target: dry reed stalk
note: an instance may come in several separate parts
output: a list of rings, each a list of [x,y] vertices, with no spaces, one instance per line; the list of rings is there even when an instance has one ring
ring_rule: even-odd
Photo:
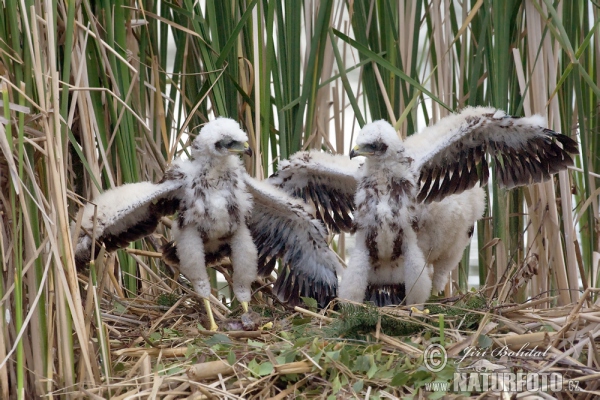
[[[531,39],[527,41],[529,47],[528,56],[528,61],[532,67],[529,82],[530,86],[528,91],[531,102],[531,111],[538,113],[547,108],[548,94],[555,89],[548,86],[557,80],[550,80],[552,76],[556,77],[556,58],[553,53],[553,48],[550,43],[550,36],[546,35],[542,40],[542,32],[544,24],[540,15],[533,10],[533,5],[525,4],[528,27],[528,34],[532,34]],[[575,282],[567,283],[567,265],[564,264],[559,234],[557,232],[559,228],[553,186],[549,184],[535,186],[533,190],[543,187],[546,193],[547,202],[542,203],[543,208],[549,208],[549,219],[545,229],[546,233],[544,240],[548,244],[549,260],[554,260],[553,270],[556,274],[556,284],[559,291],[559,304],[570,304],[572,294],[577,299],[577,293],[572,293],[568,290],[572,288]],[[558,107],[558,101],[556,97],[550,101],[549,110],[554,117],[550,122],[553,126],[560,126]],[[535,56],[541,43],[540,62],[535,62]],[[542,277],[550,276],[549,270],[542,270],[538,272]],[[569,197],[569,194],[562,192],[561,198]],[[535,296],[539,293],[533,292],[531,296]],[[524,91],[525,87],[520,89]],[[561,190],[564,189],[561,184]]]
[[[228,364],[225,361],[220,360],[214,361],[196,364],[189,367],[187,371],[187,375],[191,380],[196,381],[212,379],[216,378],[220,375],[229,375],[235,372],[233,367]]]
[[[165,358],[170,358],[185,357],[188,351],[188,347],[181,347],[179,348],[127,348],[114,351],[111,353],[117,357],[141,357],[145,355],[150,356],[156,357],[160,355]]]
[[[401,341],[391,336],[382,333],[378,333],[378,338],[380,341],[398,349],[399,351],[410,355],[410,356],[417,357],[422,354],[422,351],[404,343]]]
[[[301,374],[311,372],[314,367],[312,363],[306,359],[302,361],[294,362],[283,364],[278,365],[274,365],[274,369],[277,373],[282,375],[291,374]]]
[[[325,322],[331,322],[333,319],[317,313],[310,311],[298,306],[294,307],[294,310],[302,314],[312,317],[317,318]]]
[[[431,6],[431,16],[434,29],[432,33],[433,44],[438,60],[437,66],[432,65],[432,72],[435,67],[435,78],[432,84],[432,92],[446,104],[452,104],[453,88],[453,69],[454,61],[453,54],[450,50],[454,37],[451,31],[451,27],[449,15],[449,10],[450,2],[447,0],[435,0]],[[432,117],[434,123],[449,114],[448,110],[433,102],[432,105]]]
[[[545,349],[550,344],[552,340],[558,336],[556,332],[534,332],[534,333],[514,335],[506,335],[496,339],[500,346],[507,346],[513,350],[520,350],[524,345],[526,349],[532,349],[536,347],[541,349]]]
[[[551,302],[557,298],[557,296],[552,296],[554,297],[543,298],[524,303],[507,308],[502,308],[502,313],[505,314],[512,312],[517,311],[528,308],[534,307],[538,305],[545,304]]]

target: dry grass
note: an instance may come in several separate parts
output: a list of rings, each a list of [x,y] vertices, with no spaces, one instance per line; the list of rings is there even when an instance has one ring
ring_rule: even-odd
[[[474,373],[474,363],[486,360],[502,372],[558,373],[564,380],[564,388],[558,393],[542,388],[553,397],[589,399],[599,394],[599,352],[596,339],[600,334],[600,307],[592,302],[593,289],[585,291],[576,305],[541,309],[556,301],[556,297],[541,297],[524,304],[490,302],[461,303],[458,298],[444,300],[441,304],[430,304],[430,315],[415,314],[399,307],[382,307],[374,320],[368,319],[352,305],[319,313],[300,307],[293,309],[273,302],[268,288],[259,289],[252,304],[260,330],[241,331],[240,310],[216,307],[220,332],[205,331],[200,324],[205,316],[197,312],[203,308],[185,286],[160,287],[158,300],[148,300],[147,295],[134,298],[119,297],[108,283],[98,303],[103,322],[111,377],[97,380],[97,384],[83,384],[54,391],[53,394],[117,399],[134,398],[194,399],[229,398],[259,399],[266,398],[398,398],[408,396],[438,396],[425,385],[433,381],[452,381],[453,372]],[[432,343],[443,343],[448,353],[448,366],[437,374],[423,368],[424,351]],[[100,344],[94,343],[96,356],[104,360]],[[480,393],[461,393],[462,398],[480,398]],[[150,279],[147,286],[162,286]],[[481,299],[483,292],[467,296]],[[474,354],[474,350],[487,352],[486,356]],[[100,379],[103,372],[94,371]],[[445,313],[442,320],[438,311]]]

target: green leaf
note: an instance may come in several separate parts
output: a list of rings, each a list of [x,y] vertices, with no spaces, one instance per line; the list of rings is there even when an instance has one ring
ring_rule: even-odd
[[[113,309],[116,314],[123,314],[127,312],[127,308],[122,304],[118,302],[115,302],[113,306]]]
[[[490,348],[493,343],[492,339],[486,335],[480,335],[478,338],[478,347],[483,348]]]
[[[411,376],[411,380],[413,383],[415,388],[423,386],[424,384],[432,381],[433,380],[433,376],[431,372],[427,370],[423,369],[424,370],[418,370],[414,372]]]
[[[282,338],[286,340],[290,340],[292,338],[289,332],[285,331],[281,331],[280,333],[279,331],[279,334]]]
[[[254,375],[259,376],[261,375],[259,373],[260,367],[256,359],[252,359],[248,364],[247,367]]]
[[[280,364],[284,364],[288,362],[286,356],[279,356],[275,357],[275,360],[278,365]]]
[[[443,398],[447,393],[443,391],[435,391],[437,392],[428,393],[427,398],[430,400],[435,400]]]
[[[410,380],[410,375],[404,371],[395,375],[392,379],[390,383],[391,386],[396,386],[394,387],[403,386]]]
[[[349,381],[347,376],[343,374],[341,376],[341,385],[345,387],[349,385]]]
[[[295,361],[298,354],[298,352],[294,350],[295,351],[289,351],[289,352],[285,354],[285,361],[281,363],[286,363],[293,362]]]
[[[435,372],[436,380],[451,381],[453,378],[456,371],[456,369],[453,363],[447,363],[445,367],[440,371],[436,373]]]
[[[230,345],[233,343],[232,342],[228,336],[220,333],[217,333],[204,341],[204,343],[211,347],[215,345],[222,345],[220,344]]]
[[[178,375],[186,371],[187,368],[179,366],[169,366],[171,367],[161,368],[157,368],[155,369],[159,370],[159,374],[165,376],[169,376]]]
[[[376,363],[373,363],[367,372],[367,377],[370,379],[372,379],[375,374],[379,371],[379,368]]]
[[[236,361],[236,356],[232,349],[230,350],[228,354],[227,359],[229,365],[234,365]]]
[[[308,337],[299,337],[295,342],[295,347],[298,348],[303,346],[312,339]]]
[[[394,370],[382,368],[379,368],[376,373],[374,377],[377,379],[381,379],[390,380],[394,377],[396,373]]]
[[[302,300],[308,309],[313,311],[318,309],[318,304],[316,300],[312,298],[308,297],[301,297]]]
[[[340,390],[342,386],[339,377],[339,375],[336,375],[332,382],[332,390],[333,394],[337,394]]]
[[[195,356],[197,350],[196,346],[192,345],[189,345],[187,348],[185,356],[188,360]]]
[[[162,334],[158,332],[154,331],[156,332],[152,332],[149,336],[149,339],[153,341],[153,342],[158,341],[162,339]]]
[[[116,363],[113,367],[113,371],[116,372],[121,372],[125,370],[125,364],[118,362],[120,363]]]
[[[351,359],[352,359],[346,347],[345,347],[340,350],[340,357],[339,361],[345,366],[349,368],[351,368]]]
[[[260,365],[258,369],[258,375],[262,376],[266,376],[269,375],[273,372],[274,368],[271,362],[265,362],[261,364]]]
[[[249,339],[247,343],[249,347],[263,348],[265,344],[263,342],[255,341],[251,339]]]
[[[368,371],[371,367],[371,362],[369,357],[364,355],[362,355],[357,357],[355,363],[354,367],[354,371],[360,372],[364,372]]]
[[[328,358],[332,360],[336,361],[340,359],[340,352],[339,350],[337,351],[329,351],[325,353]]]
[[[308,324],[311,322],[311,318],[294,318],[292,321],[292,325],[297,326]]]
[[[354,391],[358,393],[362,391],[364,386],[364,381],[361,379],[354,383],[352,387]]]

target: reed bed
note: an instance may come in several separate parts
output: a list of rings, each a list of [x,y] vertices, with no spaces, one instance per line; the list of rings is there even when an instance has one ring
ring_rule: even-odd
[[[534,0],[298,1],[292,0],[170,1],[23,0],[6,3],[0,14],[0,155],[0,371],[0,398],[186,398],[346,397],[387,398],[422,395],[425,381],[439,378],[422,370],[422,353],[427,343],[440,340],[455,358],[463,345],[482,340],[487,344],[526,334],[551,349],[552,357],[509,366],[529,370],[554,369],[579,382],[584,391],[569,393],[574,398],[592,398],[598,389],[597,309],[598,263],[598,157],[599,12],[595,2]],[[466,105],[493,105],[515,115],[544,114],[550,127],[579,139],[581,151],[574,168],[545,183],[507,193],[490,182],[486,215],[478,224],[479,281],[486,306],[467,313],[481,316],[479,323],[465,330],[453,316],[448,327],[436,315],[422,317],[424,330],[408,335],[381,332],[376,323],[357,339],[323,336],[339,317],[332,309],[318,317],[286,308],[269,295],[268,281],[258,286],[253,306],[261,322],[274,324],[260,333],[203,335],[196,299],[177,272],[168,270],[155,255],[162,240],[170,238],[169,220],[164,220],[154,235],[95,262],[85,271],[75,270],[70,224],[77,220],[79,206],[103,191],[124,183],[159,179],[173,158],[188,155],[187,146],[202,124],[218,115],[237,119],[248,133],[255,156],[245,167],[260,179],[277,169],[278,161],[305,147],[346,154],[356,133],[367,120],[388,119],[406,136]],[[237,330],[236,306],[215,297],[213,304],[224,329]],[[452,297],[469,292],[467,252],[445,296]],[[208,362],[220,375],[196,378],[193,373]],[[413,321],[417,317],[380,310],[382,317]],[[345,239],[342,235],[331,243],[344,256]],[[227,277],[227,264],[215,267]]]

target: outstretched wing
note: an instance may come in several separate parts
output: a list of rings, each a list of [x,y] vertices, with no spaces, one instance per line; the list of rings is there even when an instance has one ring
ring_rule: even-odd
[[[483,186],[487,183],[489,176],[489,169],[485,154],[490,155],[501,186],[508,188],[539,182],[549,179],[550,175],[565,169],[574,164],[570,154],[578,153],[577,143],[567,136],[543,127],[545,121],[539,116],[521,118],[509,116],[497,109],[480,107],[474,108],[468,107],[460,113],[446,117],[433,126],[418,134],[410,136],[404,143],[408,156],[414,159],[414,167],[420,175],[421,186],[418,199],[425,202],[438,201],[451,194],[456,194],[473,187],[477,181]]]
[[[252,194],[254,205],[249,227],[258,250],[258,271],[261,276],[269,275],[274,269],[277,259],[281,259],[284,268],[279,273],[273,290],[280,300],[293,304],[298,304],[301,296],[314,298],[323,307],[337,295],[337,279],[336,270],[341,267],[336,255],[328,246],[325,227],[307,211],[306,205],[267,183],[258,181],[248,176],[246,182],[248,191]]]
[[[159,183],[143,182],[127,184],[106,191],[84,207],[81,228],[77,241],[75,253],[76,265],[82,266],[90,262],[92,244],[93,240],[104,244],[107,250],[111,251],[125,247],[131,242],[151,234],[156,228],[161,216],[174,213],[178,207],[179,201],[175,194],[182,184],[182,180],[166,180]],[[99,246],[95,245],[95,252],[99,251]]]
[[[347,156],[333,155],[317,151],[305,151],[294,154],[289,160],[285,160],[280,163],[278,172],[273,175],[268,179],[269,183],[280,188],[292,196],[301,198],[306,202],[312,201],[316,209],[316,215],[335,233],[342,231],[353,231],[353,225],[351,213],[354,209],[354,196],[357,186],[357,172],[362,164],[356,160],[349,160]]]

